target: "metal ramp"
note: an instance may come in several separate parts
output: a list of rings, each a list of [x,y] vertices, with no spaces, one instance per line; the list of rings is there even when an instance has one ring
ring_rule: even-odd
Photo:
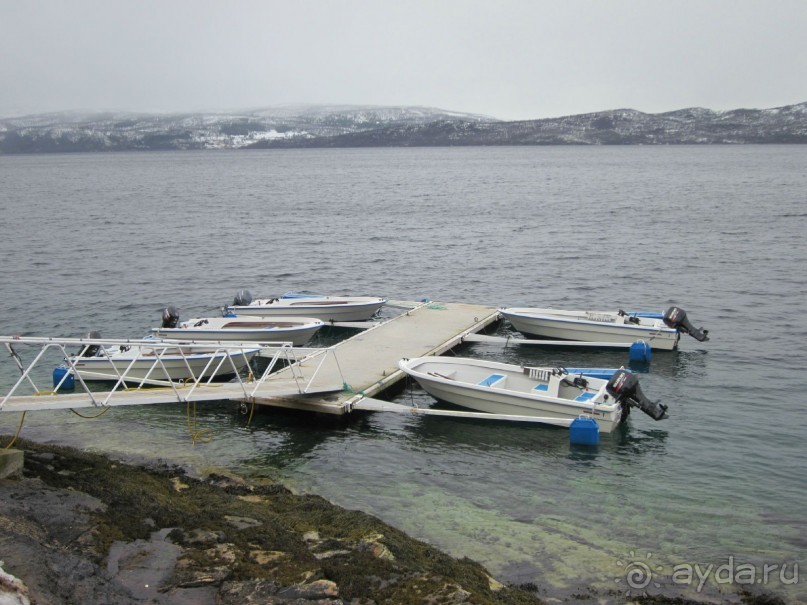
[[[135,375],[131,367],[116,371],[117,378],[107,382],[106,390],[92,389],[98,383],[81,377],[75,366],[76,350],[83,350],[90,346],[111,347],[129,347],[143,345],[143,340],[120,339],[0,337],[21,375],[0,400],[0,411],[19,412],[61,409],[104,408],[112,406],[196,402],[227,399],[250,402],[257,396],[295,396],[341,390],[344,382],[310,384],[320,368],[316,363],[298,367],[297,362],[314,349],[294,347],[289,343],[258,347],[254,343],[242,344],[160,340],[158,346],[150,343],[154,358],[151,368],[144,375]],[[203,351],[211,356],[211,362],[220,366],[205,369],[210,376],[205,378],[205,372],[194,372],[188,363],[188,378],[178,380],[169,378],[162,359],[170,355],[189,359]],[[259,377],[248,371],[238,372],[234,361],[247,352],[254,354],[256,347],[269,361]],[[51,388],[53,360],[65,360],[67,372]],[[233,371],[235,378],[230,382],[215,382],[216,370]],[[321,364],[334,356],[332,348],[316,350]],[[33,360],[26,364],[18,351],[24,348],[36,350]],[[75,380],[74,392],[65,392],[65,383],[70,374]],[[279,377],[274,371],[285,365],[291,370]],[[44,380],[48,380],[48,389],[40,388]]]

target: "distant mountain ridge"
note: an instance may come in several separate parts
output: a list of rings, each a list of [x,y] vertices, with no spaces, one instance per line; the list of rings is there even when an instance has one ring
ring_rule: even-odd
[[[649,114],[630,109],[620,109],[554,118],[508,122],[485,116],[424,107],[390,106],[287,106],[226,113],[149,114],[131,113],[53,113],[0,119],[0,154],[26,153],[152,150],[359,147],[525,145],[734,144],[807,143],[807,102],[770,109],[742,109],[718,111],[702,108],[690,108],[657,114]]]

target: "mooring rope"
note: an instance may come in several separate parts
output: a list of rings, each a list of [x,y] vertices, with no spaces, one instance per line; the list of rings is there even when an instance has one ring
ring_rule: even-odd
[[[250,403],[251,403],[249,411],[248,419],[247,420],[246,427],[250,426],[254,414],[255,406],[255,402],[254,398],[250,398]],[[241,402],[240,410],[242,414],[247,414],[247,404],[245,400]]]
[[[106,407],[102,411],[92,416],[84,415],[78,412],[74,409],[70,407],[70,411],[76,415],[84,419],[92,419],[97,418],[101,416],[111,409],[110,407]]]
[[[362,390],[356,390],[351,387],[347,382],[343,382],[342,389],[342,390],[354,395],[359,395],[366,396],[365,392]]]
[[[194,447],[198,441],[205,443],[212,441],[212,431],[208,429],[200,429],[198,426],[196,404],[197,403],[188,401],[186,404],[186,413],[188,428]],[[192,414],[191,411],[191,402],[193,407]]]
[[[17,430],[15,434],[10,443],[2,448],[7,450],[11,448],[14,444],[19,436],[24,423],[25,416],[27,412],[23,411]]]

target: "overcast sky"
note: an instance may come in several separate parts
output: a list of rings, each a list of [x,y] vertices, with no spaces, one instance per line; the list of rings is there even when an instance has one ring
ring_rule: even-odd
[[[714,109],[767,108],[807,101],[807,0],[213,0],[0,0],[0,116],[74,109],[160,112],[245,109],[292,103],[429,106],[513,120],[542,118],[627,107],[653,113],[695,106]]]

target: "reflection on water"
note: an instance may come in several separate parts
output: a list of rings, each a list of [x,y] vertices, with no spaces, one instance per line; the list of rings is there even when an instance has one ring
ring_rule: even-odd
[[[253,473],[260,473],[261,469],[268,468],[283,471],[287,471],[317,456],[327,441],[340,439],[349,422],[342,417],[306,412],[287,411],[280,409],[265,409],[259,408],[253,416],[249,430],[260,443],[260,449],[243,459],[242,464]]]
[[[413,446],[419,443],[433,447],[461,444],[478,452],[496,451],[515,456],[521,454],[538,453],[551,456],[565,456],[571,453],[580,453],[579,460],[595,459],[599,454],[628,454],[632,457],[647,455],[662,456],[666,453],[664,447],[669,432],[661,428],[647,428],[643,420],[638,428],[629,416],[628,420],[609,434],[601,433],[598,447],[569,447],[569,431],[563,428],[533,424],[522,424],[505,421],[489,421],[472,418],[454,418],[418,415],[408,427],[408,436]],[[421,408],[438,406],[442,409],[463,409],[445,402],[437,403],[414,382],[409,381],[405,391],[392,399],[396,402],[405,405],[415,405]],[[633,409],[631,415],[642,414]]]
[[[630,427],[626,425],[614,432],[616,451],[622,455],[626,455],[626,461],[634,460],[638,456],[658,456],[660,461],[664,459],[660,457],[666,454],[665,444],[669,434],[667,430],[659,428],[644,428]]]
[[[558,367],[581,367],[581,360],[585,360],[585,367],[607,367],[611,368],[628,367],[641,374],[652,373],[656,375],[680,379],[697,379],[705,374],[704,365],[708,352],[705,348],[695,349],[691,345],[703,346],[691,339],[691,342],[683,342],[678,351],[651,351],[650,362],[631,364],[627,349],[594,349],[587,347],[540,345],[519,345],[515,340],[525,338],[513,330],[507,322],[503,321],[491,335],[512,339],[504,344],[477,343],[469,344],[460,354],[520,365]]]

